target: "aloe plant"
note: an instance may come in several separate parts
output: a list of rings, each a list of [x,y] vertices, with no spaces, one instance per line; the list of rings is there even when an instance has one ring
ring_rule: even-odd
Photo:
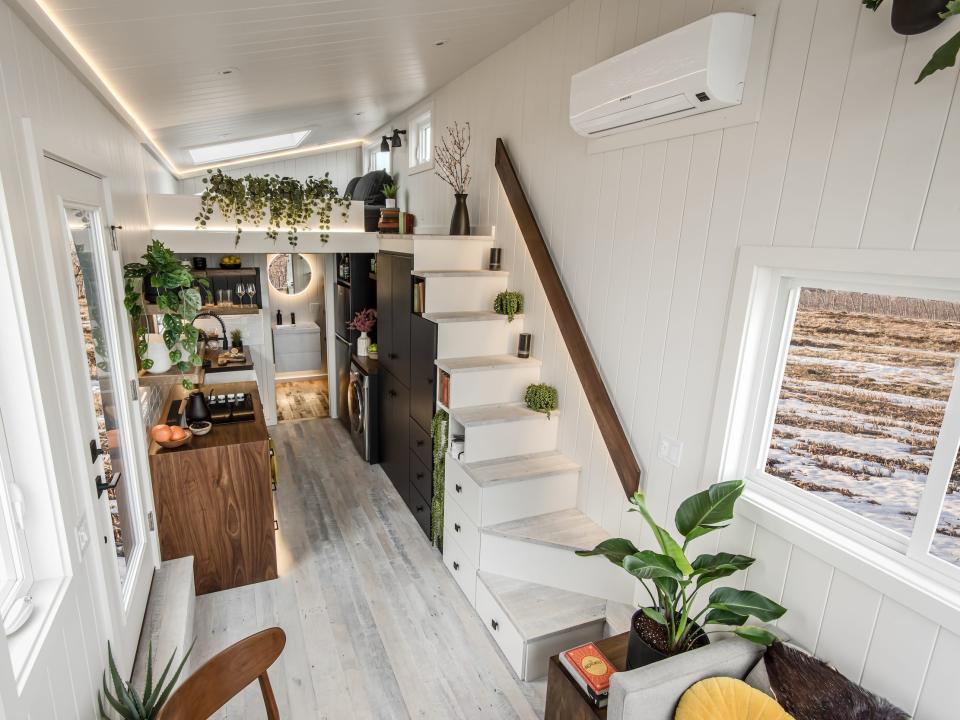
[[[690,561],[686,553],[692,541],[726,526],[733,517],[735,504],[745,488],[742,481],[729,481],[715,484],[681,502],[675,516],[675,524],[683,539],[682,545],[665,529],[657,524],[646,507],[644,495],[638,491],[631,499],[631,512],[640,512],[652,531],[661,552],[638,550],[630,540],[615,537],[601,543],[593,550],[576,552],[580,556],[603,556],[639,580],[650,597],[651,605],[640,610],[664,629],[668,655],[690,650],[708,633],[707,626],[730,626],[741,637],[759,644],[770,645],[777,638],[766,629],[746,624],[751,616],[765,623],[779,618],[786,612],[785,608],[759,593],[727,587],[714,589],[705,608],[694,613],[696,597],[709,584],[748,568],[755,562],[754,558],[730,553],[703,554]]]
[[[153,660],[152,641],[148,646],[148,653],[145,686],[140,694],[121,678],[117,670],[111,647],[108,641],[108,652],[109,670],[115,694],[111,694],[107,682],[107,672],[104,671],[102,679],[102,695],[98,693],[98,706],[101,720],[112,720],[106,711],[104,700],[124,720],[153,720],[170,695],[193,648],[194,641],[182,659],[173,676],[167,680],[176,652],[172,654],[159,678],[154,683],[153,674]]]

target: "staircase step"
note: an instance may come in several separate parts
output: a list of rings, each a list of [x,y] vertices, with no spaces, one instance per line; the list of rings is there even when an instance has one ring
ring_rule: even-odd
[[[513,403],[522,399],[527,388],[540,381],[542,361],[534,358],[519,359],[516,355],[484,355],[478,356],[437,359],[436,366],[449,376],[445,405],[454,409],[462,407],[498,403]]]
[[[514,456],[479,462],[469,463],[461,465],[467,473],[480,487],[488,487],[503,483],[533,479],[548,476],[579,472],[581,465],[556,450],[540,453]]]
[[[497,404],[461,407],[451,411],[451,417],[466,428],[531,420],[548,420],[547,415],[531,410],[521,403],[501,403]],[[559,417],[559,411],[552,411],[551,418]]]
[[[437,324],[480,322],[509,322],[508,316],[491,311],[464,311],[462,312],[446,312],[424,313],[422,317]],[[514,316],[514,321],[522,320],[524,316],[521,313]]]
[[[490,573],[479,572],[477,578],[477,611],[488,630],[521,680],[532,681],[544,676],[547,672],[549,658],[566,649],[601,637],[606,619],[606,600]]]
[[[411,275],[424,278],[467,278],[490,277],[505,277],[509,275],[509,271],[497,270],[487,270],[483,269],[475,270],[451,269],[443,269],[421,270],[415,269],[411,271]]]
[[[491,526],[483,529],[487,533],[519,539],[572,551],[576,550],[593,549],[596,545],[610,537],[608,532],[577,509],[569,509]]]
[[[509,273],[505,271],[443,269],[438,270],[411,270],[411,275],[415,278],[422,279],[425,285],[422,311],[427,314],[492,311],[497,294],[507,289]]]
[[[452,419],[451,432],[456,433],[461,427],[464,435],[464,450],[460,460],[466,464],[529,453],[538,453],[556,450],[559,424],[559,413],[555,412],[549,416],[529,409],[520,403],[502,403],[491,405],[474,405],[450,408],[450,415]],[[456,391],[451,389],[451,399],[456,400]],[[523,392],[514,387],[511,392]]]
[[[488,356],[480,356],[438,359],[436,363],[437,367],[452,375],[462,373],[501,370],[507,369],[537,367],[542,366],[542,361],[535,358],[520,358],[515,355],[490,355]]]
[[[524,320],[522,315],[515,315],[512,323],[507,316],[496,313],[487,308],[492,307],[493,296],[483,309],[469,310],[458,309],[450,312],[428,312],[423,314],[424,318],[437,324],[437,357],[443,359],[454,357],[509,354],[517,351],[519,335],[524,329]]]

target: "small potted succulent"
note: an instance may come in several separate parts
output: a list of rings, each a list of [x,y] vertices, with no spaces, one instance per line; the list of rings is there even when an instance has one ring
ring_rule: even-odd
[[[370,343],[368,350],[368,356],[372,359],[378,359],[378,347],[376,343]]]
[[[173,675],[169,675],[176,652],[169,659],[159,677],[154,678],[152,641],[148,646],[147,668],[144,688],[139,692],[121,677],[117,669],[112,653],[112,649],[108,642],[108,660],[110,677],[113,693],[107,683],[107,672],[103,672],[102,685],[102,694],[98,692],[98,711],[101,720],[110,720],[115,716],[107,712],[111,710],[124,720],[154,720],[175,687],[182,671],[193,649],[193,643],[189,648],[174,671]]]
[[[496,297],[494,303],[494,311],[499,314],[508,316],[508,321],[512,322],[515,316],[523,312],[523,305],[524,299],[522,293],[515,291],[502,291]]]
[[[632,669],[709,644],[710,634],[732,630],[736,635],[762,645],[771,645],[777,637],[766,629],[747,624],[751,616],[766,623],[780,618],[786,611],[784,607],[759,593],[728,587],[714,588],[706,603],[694,602],[705,587],[716,581],[748,568],[755,562],[754,558],[732,553],[701,554],[691,561],[687,556],[690,543],[696,539],[726,526],[733,517],[734,505],[745,487],[742,480],[717,483],[683,501],[675,514],[675,524],[683,540],[682,545],[665,529],[657,524],[646,507],[644,495],[638,491],[631,499],[631,512],[640,512],[652,531],[660,551],[638,550],[630,540],[615,537],[601,543],[593,550],[576,552],[581,556],[602,556],[638,579],[649,597],[650,605],[641,608],[633,615],[628,643],[627,669]]]
[[[242,332],[240,329],[236,328],[230,332],[231,344],[232,347],[241,350],[243,349]]]
[[[371,342],[368,333],[372,330],[376,323],[377,314],[375,309],[368,308],[356,313],[353,319],[348,324],[348,329],[360,332],[360,336],[357,340],[357,355],[360,357],[368,357]]]
[[[388,208],[397,208],[397,201],[398,185],[393,183],[383,185],[382,191],[385,198],[385,206]]]

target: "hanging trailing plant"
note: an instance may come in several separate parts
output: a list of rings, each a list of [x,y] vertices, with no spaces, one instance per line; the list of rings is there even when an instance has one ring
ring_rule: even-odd
[[[930,60],[921,71],[915,83],[919,83],[937,71],[944,70],[955,65],[960,49],[960,31],[934,52]],[[930,11],[918,4],[911,5],[905,0],[893,0],[897,3],[904,3],[909,15],[916,13],[925,16],[929,12],[932,19],[921,27],[910,32],[931,28],[950,17],[956,15],[960,15],[960,0],[943,0],[942,10],[936,13],[936,7]],[[869,9],[875,11],[881,6],[884,0],[862,0],[863,5]],[[895,14],[897,8],[902,6],[895,4]],[[895,29],[897,29],[895,16]]]
[[[258,177],[249,174],[241,178],[232,178],[219,169],[208,171],[209,176],[202,179],[205,187],[200,199],[200,210],[195,219],[198,229],[204,229],[217,208],[225,218],[236,222],[235,246],[239,242],[244,222],[258,226],[266,224],[266,236],[275,241],[281,229],[286,229],[290,245],[296,248],[299,231],[313,229],[311,223],[316,217],[316,229],[322,231],[321,242],[327,242],[334,206],[341,208],[341,217],[346,220],[351,202],[349,198],[342,198],[326,172],[322,178],[311,176],[303,182],[291,177],[269,174]]]
[[[552,412],[558,409],[558,392],[556,388],[550,385],[544,384],[530,384],[525,391],[524,400],[525,404],[529,409],[546,414],[549,419]]]
[[[153,289],[156,293],[156,305],[163,315],[161,335],[168,351],[171,362],[181,374],[181,383],[187,389],[193,389],[192,381],[182,375],[202,365],[202,360],[196,351],[200,331],[191,324],[202,307],[201,290],[209,294],[209,282],[204,278],[195,279],[189,268],[183,266],[172,251],[157,240],[153,240],[142,257],[144,262],[129,263],[124,268],[125,291],[124,304],[133,321],[137,351],[143,370],[149,370],[154,364],[148,357],[147,330],[141,289],[136,281]],[[194,288],[195,282],[202,289]]]
[[[508,316],[508,321],[512,322],[515,316],[523,312],[523,297],[522,293],[515,291],[505,291],[498,293],[495,299],[493,308],[496,313]]]
[[[434,546],[442,550],[443,537],[444,489],[445,458],[448,439],[449,416],[446,411],[441,409],[436,412],[431,425],[431,435],[433,439],[433,494],[431,512],[431,541]]]

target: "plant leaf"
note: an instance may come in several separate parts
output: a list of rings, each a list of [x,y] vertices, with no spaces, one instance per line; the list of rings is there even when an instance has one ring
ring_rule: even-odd
[[[623,560],[623,566],[626,571],[635,577],[643,580],[666,577],[679,581],[683,578],[674,561],[668,556],[646,550],[627,556]]]
[[[184,655],[175,673],[153,707],[153,712],[159,710],[165,702],[175,686],[185,664],[191,653],[196,641],[195,637],[190,646]],[[152,713],[150,717],[152,718]]]
[[[576,555],[583,557],[601,555],[617,566],[622,566],[624,558],[638,552],[638,548],[629,540],[621,538],[611,538],[600,543],[592,550],[588,550],[576,551]]]
[[[642,607],[641,610],[645,615],[656,622],[661,625],[666,626],[667,622],[665,616],[659,610],[647,607]]]
[[[667,531],[656,523],[646,506],[644,495],[637,491],[632,498],[631,502],[641,514],[651,529],[663,553],[673,559],[681,573],[685,575],[691,574],[693,569],[680,546]]]
[[[754,626],[744,626],[736,628],[735,634],[752,642],[769,647],[778,639],[774,634],[762,628]]]
[[[931,75],[940,70],[944,70],[955,65],[958,53],[960,53],[960,31],[934,52],[930,60],[920,73],[914,84],[918,84]]]
[[[748,617],[731,612],[727,610],[723,610],[713,609],[708,612],[703,622],[704,625],[709,624],[717,624],[731,626],[740,626],[747,622]]]
[[[948,0],[945,11],[939,14],[942,19],[946,19],[949,17],[956,15],[960,15],[960,0]]]
[[[713,609],[726,610],[741,615],[752,616],[766,622],[774,620],[785,614],[786,610],[783,606],[756,592],[725,587],[714,590],[709,599],[709,607]]]
[[[693,561],[692,565],[695,575],[730,567],[737,571],[744,570],[750,567],[755,561],[755,559],[743,555],[720,552],[716,554],[703,554],[699,556]]]
[[[105,671],[102,676],[102,685],[103,695],[111,707],[119,713],[124,720],[139,720],[139,719],[131,715],[129,709],[127,708],[111,695],[108,689],[106,675]]]
[[[733,517],[734,506],[744,489],[744,481],[736,480],[713,484],[706,490],[699,492],[683,501],[677,510],[675,517],[675,525],[682,536],[687,537],[699,528],[704,528],[698,534],[698,536],[717,528],[717,524],[729,522]]]
[[[883,1],[884,0],[863,0],[863,5],[869,9],[875,11],[879,8]]]

